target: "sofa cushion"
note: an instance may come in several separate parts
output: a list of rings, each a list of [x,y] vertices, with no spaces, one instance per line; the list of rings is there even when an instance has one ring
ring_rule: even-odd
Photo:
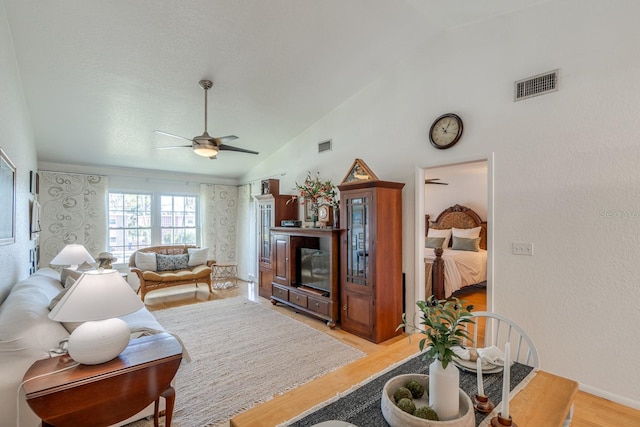
[[[157,270],[159,272],[164,271],[189,269],[188,261],[188,254],[174,255],[170,255],[156,254]]]
[[[136,267],[143,271],[156,271],[157,267],[156,253],[152,252],[145,252],[135,251],[135,263]]]
[[[48,350],[58,345],[59,341],[69,335],[65,328],[59,323],[48,318],[50,301],[62,290],[61,282],[46,274],[36,274],[16,284],[9,295],[0,308],[0,339],[3,351],[11,352],[17,357],[31,357],[40,358],[48,356]]]
[[[188,248],[188,265],[192,267],[199,265],[206,264],[208,259],[208,254],[209,248]]]

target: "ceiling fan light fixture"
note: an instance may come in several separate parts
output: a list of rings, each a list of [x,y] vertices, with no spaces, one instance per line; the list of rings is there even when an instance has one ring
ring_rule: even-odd
[[[204,157],[212,157],[217,155],[218,153],[218,149],[213,147],[207,146],[203,146],[201,147],[197,147],[192,150],[198,155]]]

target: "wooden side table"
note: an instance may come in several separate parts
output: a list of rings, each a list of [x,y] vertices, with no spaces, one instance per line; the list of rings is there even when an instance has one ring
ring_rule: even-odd
[[[154,425],[158,427],[158,413],[159,399],[162,395],[166,400],[166,427],[170,426],[175,398],[175,392],[171,383],[179,367],[182,357],[182,347],[176,339],[167,333],[163,333],[132,340],[126,349],[116,358],[106,363],[95,365],[79,365],[67,355],[36,361],[25,374],[23,386],[29,406],[42,420],[42,426],[107,426],[123,420],[139,412],[151,403],[155,401]]]
[[[229,287],[237,287],[237,263],[233,262],[228,262],[224,263],[216,263],[211,266],[212,270],[212,284],[214,288],[219,289],[225,289]]]

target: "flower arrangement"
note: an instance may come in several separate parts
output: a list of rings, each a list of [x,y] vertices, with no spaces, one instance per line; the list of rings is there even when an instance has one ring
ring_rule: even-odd
[[[425,329],[420,329],[411,324],[407,323],[405,314],[403,317],[403,322],[398,328],[404,327],[414,330],[419,329],[422,334],[427,335],[419,343],[420,351],[424,351],[427,344],[424,360],[434,358],[440,361],[444,370],[454,357],[459,357],[451,348],[457,346],[463,347],[463,338],[473,341],[467,330],[463,327],[465,323],[474,323],[471,312],[473,305],[464,306],[464,302],[456,298],[452,300],[438,300],[432,295],[425,301],[417,301],[416,304],[420,311],[421,325],[425,325]]]
[[[312,215],[317,216],[320,204],[327,204],[333,207],[337,207],[339,204],[339,199],[336,190],[336,186],[329,180],[320,180],[319,176],[312,178],[310,172],[308,172],[304,182],[301,184],[296,183],[296,190],[299,192],[299,196],[306,200],[310,201],[310,207]],[[298,196],[294,196],[294,199],[290,200],[291,201],[295,200]]]

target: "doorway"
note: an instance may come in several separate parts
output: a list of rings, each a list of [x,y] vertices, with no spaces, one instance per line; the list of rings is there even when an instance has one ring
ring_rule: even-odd
[[[477,213],[483,221],[487,221],[486,304],[486,309],[491,312],[493,305],[493,208],[493,166],[492,155],[488,158],[441,165],[424,167],[416,170],[416,227],[417,233],[416,246],[416,273],[417,283],[425,284],[424,253],[424,238],[426,234],[425,215],[430,214],[430,220],[434,221],[441,211],[457,204],[468,207]],[[424,284],[416,287],[415,300],[423,300],[427,297]]]

